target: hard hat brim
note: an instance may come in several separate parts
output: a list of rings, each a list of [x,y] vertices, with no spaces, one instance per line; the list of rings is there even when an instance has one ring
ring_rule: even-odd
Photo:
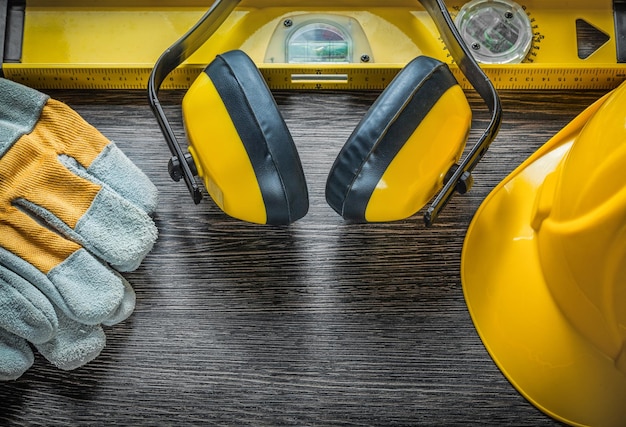
[[[536,195],[546,176],[557,168],[569,151],[575,139],[591,116],[601,108],[606,95],[584,111],[516,169],[493,190],[481,205],[468,228],[462,253],[461,274],[465,298],[471,316],[480,338],[494,361],[506,377],[523,396],[542,411],[559,420],[574,425],[589,425],[598,426],[623,425],[626,419],[626,376],[617,370],[612,359],[603,354],[573,328],[561,312],[553,298],[542,274],[535,232],[531,226]]]

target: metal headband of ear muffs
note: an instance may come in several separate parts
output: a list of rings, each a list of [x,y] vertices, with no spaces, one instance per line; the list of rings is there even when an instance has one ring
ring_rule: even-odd
[[[165,115],[158,98],[158,91],[166,76],[171,72],[202,46],[227,18],[241,0],[217,0],[195,25],[159,57],[149,77],[148,84],[148,97],[150,105],[161,129],[170,150],[173,156],[169,163],[169,173],[173,180],[178,181],[183,178],[196,205],[202,200],[202,194],[192,172],[192,161],[183,151]]]
[[[471,188],[471,172],[483,156],[499,130],[502,114],[500,99],[492,83],[478,65],[457,30],[443,1],[439,0],[419,0],[432,18],[453,59],[488,107],[491,117],[488,125],[477,141],[460,163],[448,172],[444,185],[424,214],[424,220],[427,226],[431,225],[456,191],[463,194]],[[170,161],[169,170],[171,177],[177,181],[183,178],[196,204],[200,202],[202,195],[192,172],[193,162],[183,151],[171,128],[158,99],[158,91],[166,76],[200,48],[227,18],[241,0],[216,0],[202,18],[186,33],[160,56],[151,72],[148,84],[148,95],[150,104],[165,138],[173,157]]]
[[[468,191],[471,186],[471,172],[481,159],[498,133],[502,117],[502,109],[500,99],[492,83],[476,62],[457,29],[445,5],[443,0],[419,0],[435,23],[442,38],[452,57],[462,72],[486,104],[489,110],[491,117],[488,125],[478,140],[448,179],[427,210],[424,216],[424,220],[427,226],[432,225],[445,205],[449,202],[455,190],[462,194]]]

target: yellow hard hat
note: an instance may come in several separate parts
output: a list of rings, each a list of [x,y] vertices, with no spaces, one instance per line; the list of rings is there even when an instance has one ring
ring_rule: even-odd
[[[498,185],[484,201],[471,223],[464,242],[461,272],[465,297],[472,319],[483,342],[495,362],[512,384],[533,404],[554,418],[573,425],[610,426],[626,426],[626,82],[586,109]]]

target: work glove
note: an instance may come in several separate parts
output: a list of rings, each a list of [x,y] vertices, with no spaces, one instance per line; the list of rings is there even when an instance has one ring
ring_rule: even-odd
[[[105,345],[105,335],[101,325],[112,325],[125,319],[134,311],[135,293],[120,273],[136,269],[152,247],[157,237],[157,230],[151,216],[157,205],[157,190],[148,178],[112,143],[68,106],[37,91],[4,79],[0,79],[0,380],[18,379],[34,362],[32,345],[51,363],[62,369],[75,369],[96,357]]]

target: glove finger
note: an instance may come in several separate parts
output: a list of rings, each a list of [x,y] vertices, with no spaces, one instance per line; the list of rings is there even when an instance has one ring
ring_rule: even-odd
[[[42,356],[58,368],[65,370],[72,370],[84,365],[99,355],[106,343],[106,337],[100,325],[85,325],[74,321],[64,315],[61,311],[57,311],[59,322],[58,333],[50,340],[41,344],[35,344],[35,346]]]
[[[100,262],[85,250],[81,249],[75,253],[48,273],[47,278],[54,288],[50,293],[52,301],[69,317],[79,322],[87,324],[95,324],[100,323],[115,316],[124,301],[126,286],[120,275]]]
[[[34,355],[30,347],[25,340],[14,335],[4,330],[0,329],[0,381],[14,380],[18,378],[30,368],[34,362]]]
[[[118,274],[103,264],[84,249],[78,249],[60,262],[53,258],[50,262],[46,263],[50,257],[44,252],[51,248],[45,244],[50,243],[44,239],[43,243],[36,240],[24,243],[28,249],[45,253],[39,258],[33,256],[30,263],[10,252],[0,247],[0,264],[13,271],[19,271],[21,276],[40,290],[50,301],[53,305],[63,311],[66,315],[78,322],[86,324],[97,324],[111,317],[115,314],[123,300],[125,291],[125,285]],[[52,232],[51,241],[56,236]]]
[[[158,231],[150,216],[125,199],[120,197],[114,192],[103,187],[94,200],[92,205],[85,215],[77,222],[75,229],[78,241],[86,248],[101,257],[119,271],[131,271],[136,269],[151,250],[158,236]]]
[[[101,323],[107,326],[111,326],[121,322],[127,319],[131,315],[134,310],[136,302],[136,295],[132,287],[128,281],[124,279],[121,275],[117,274],[124,286],[124,295],[121,302],[118,306],[117,310],[110,316]]]
[[[30,341],[40,343],[50,340],[56,332],[58,324],[57,318],[53,307],[45,296],[31,284],[15,273],[0,267],[0,327],[11,333]]]
[[[158,202],[158,191],[150,179],[111,141],[105,147],[88,168],[84,168],[75,158],[63,155],[58,158],[66,167],[77,175],[103,186],[108,186],[122,197],[134,204],[151,216],[156,210]]]

